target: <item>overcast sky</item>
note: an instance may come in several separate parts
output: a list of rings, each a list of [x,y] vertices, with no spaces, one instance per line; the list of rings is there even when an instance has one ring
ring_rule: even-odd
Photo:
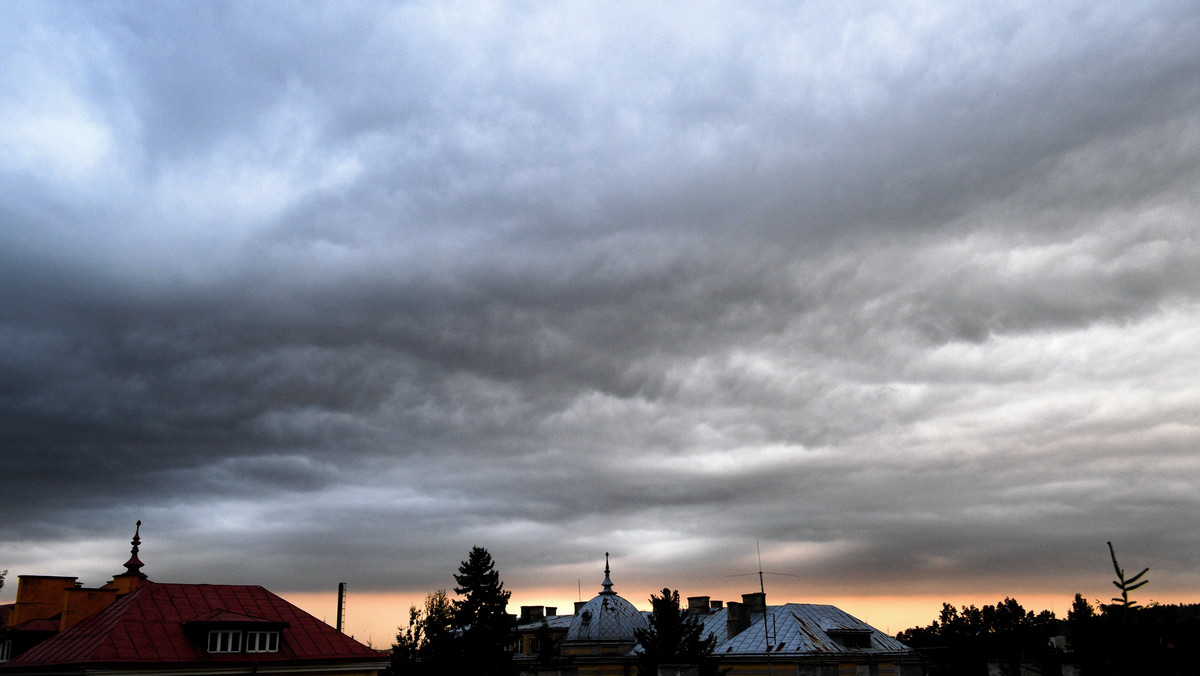
[[[489,548],[509,589],[543,586],[590,598],[609,550],[618,586],[693,590],[757,568],[755,541],[792,602],[810,595],[1053,591],[1111,597],[1110,539],[1129,569],[1152,568],[1140,600],[1193,601],[1200,580],[1200,4],[1192,0],[1053,2],[307,3],[3,2],[0,16],[0,570],[78,575],[95,586],[121,570],[135,520],[142,518],[146,572],[157,581],[255,583],[280,591],[324,591],[345,580],[360,591],[443,589],[473,544]]]

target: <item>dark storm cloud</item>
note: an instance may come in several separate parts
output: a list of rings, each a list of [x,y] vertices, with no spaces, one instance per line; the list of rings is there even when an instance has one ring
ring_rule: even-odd
[[[500,552],[513,578],[535,583],[614,549],[644,571],[638,585],[684,584],[651,576],[722,576],[743,565],[750,538],[761,537],[766,558],[846,593],[960,588],[1083,585],[1099,542],[1119,540],[1184,590],[1200,548],[1194,529],[1197,431],[1200,250],[1196,232],[1200,147],[1200,13],[1189,3],[952,7],[778,5],[762,11],[711,3],[675,9],[335,4],[296,8],[206,4],[6,5],[0,86],[0,422],[3,567],[104,576],[113,569],[45,570],[53,558],[77,561],[142,517],[155,542],[156,579],[266,582],[281,588],[325,588],[335,567],[362,588],[436,588],[471,543]]]

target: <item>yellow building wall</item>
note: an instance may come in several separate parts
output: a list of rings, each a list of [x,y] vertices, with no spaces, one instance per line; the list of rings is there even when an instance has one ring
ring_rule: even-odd
[[[796,673],[796,666],[793,664],[773,663],[769,665],[765,662],[758,664],[740,664],[731,666],[721,665],[721,671],[731,676],[770,676],[790,675]]]
[[[27,575],[20,575],[18,579],[18,586],[15,604],[9,619],[9,624],[15,626],[31,620],[52,618],[62,612],[65,605],[68,590],[75,588],[77,577]]]
[[[582,657],[608,656],[613,657],[623,657],[633,646],[633,644],[588,644],[586,645],[577,645],[564,647],[562,651],[564,655]]]
[[[632,673],[636,673],[636,664],[627,669],[623,662],[610,662],[594,664],[575,664],[576,672],[577,676],[627,676]]]
[[[721,671],[729,676],[789,676],[797,673],[799,665],[796,661],[781,660],[774,661],[769,665],[764,661],[759,663],[724,664],[720,665]],[[867,663],[840,662],[837,666],[838,676],[857,676],[858,665]],[[878,676],[895,676],[895,666],[891,663],[881,663],[877,665]]]
[[[146,579],[138,575],[122,574],[114,577],[112,581],[104,585],[103,589],[115,589],[119,594],[124,595],[136,590],[142,586]]]
[[[111,605],[118,598],[118,591],[114,589],[82,589],[76,588],[67,590],[60,625],[60,631],[65,630],[70,627]]]
[[[377,676],[379,672],[375,670],[363,671],[353,671],[347,672],[331,670],[325,671],[307,669],[292,671],[281,669],[277,671],[269,669],[259,668],[258,673],[268,673],[272,676]]]

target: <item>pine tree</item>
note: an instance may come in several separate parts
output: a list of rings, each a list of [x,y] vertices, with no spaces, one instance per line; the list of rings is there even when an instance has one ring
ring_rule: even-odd
[[[514,636],[515,622],[506,609],[511,592],[505,590],[490,554],[485,548],[474,546],[466,561],[461,562],[458,573],[454,575],[456,583],[455,592],[463,598],[453,601],[453,626],[459,633],[460,652],[465,673],[491,675],[508,673],[512,666],[508,646]]]
[[[1115,551],[1110,540],[1108,546],[1113,566],[1118,578],[1112,582],[1121,592],[1121,596],[1112,598],[1113,603],[1118,603],[1123,611],[1139,608],[1138,604],[1129,599],[1128,593],[1147,584],[1149,580],[1139,580],[1150,570],[1146,568],[1131,578],[1126,578],[1124,569],[1120,565],[1115,555]]]
[[[638,668],[641,675],[657,676],[659,666],[667,664],[696,665],[700,674],[716,674],[716,668],[711,656],[716,644],[716,637],[710,634],[705,637],[703,624],[698,617],[681,608],[679,591],[664,588],[660,596],[651,595],[650,600],[654,612],[649,619],[649,629],[635,629],[635,637],[641,645]]]

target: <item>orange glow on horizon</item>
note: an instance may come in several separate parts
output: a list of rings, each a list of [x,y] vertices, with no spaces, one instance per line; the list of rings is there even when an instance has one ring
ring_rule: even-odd
[[[834,605],[892,636],[908,628],[930,625],[937,618],[944,602],[957,606],[996,604],[1007,596],[1013,597],[1028,611],[1052,610],[1058,618],[1065,618],[1073,600],[1073,594],[1020,593],[992,593],[901,595],[842,595],[808,596],[801,599],[768,596],[768,603],[802,602]],[[376,648],[387,648],[393,643],[398,626],[407,623],[409,606],[420,607],[427,592],[355,592],[351,589],[347,595],[345,614],[345,632],[360,641]],[[325,592],[280,593],[284,598],[331,625],[336,625],[337,591]],[[538,605],[556,607],[559,615],[573,613],[575,598],[563,599],[559,588],[541,593],[536,590],[514,593],[509,604],[510,613],[518,614],[522,605]],[[632,590],[621,595],[640,609],[649,609],[649,593]],[[711,596],[713,600],[740,600],[740,595]],[[590,599],[594,591],[583,600]]]

